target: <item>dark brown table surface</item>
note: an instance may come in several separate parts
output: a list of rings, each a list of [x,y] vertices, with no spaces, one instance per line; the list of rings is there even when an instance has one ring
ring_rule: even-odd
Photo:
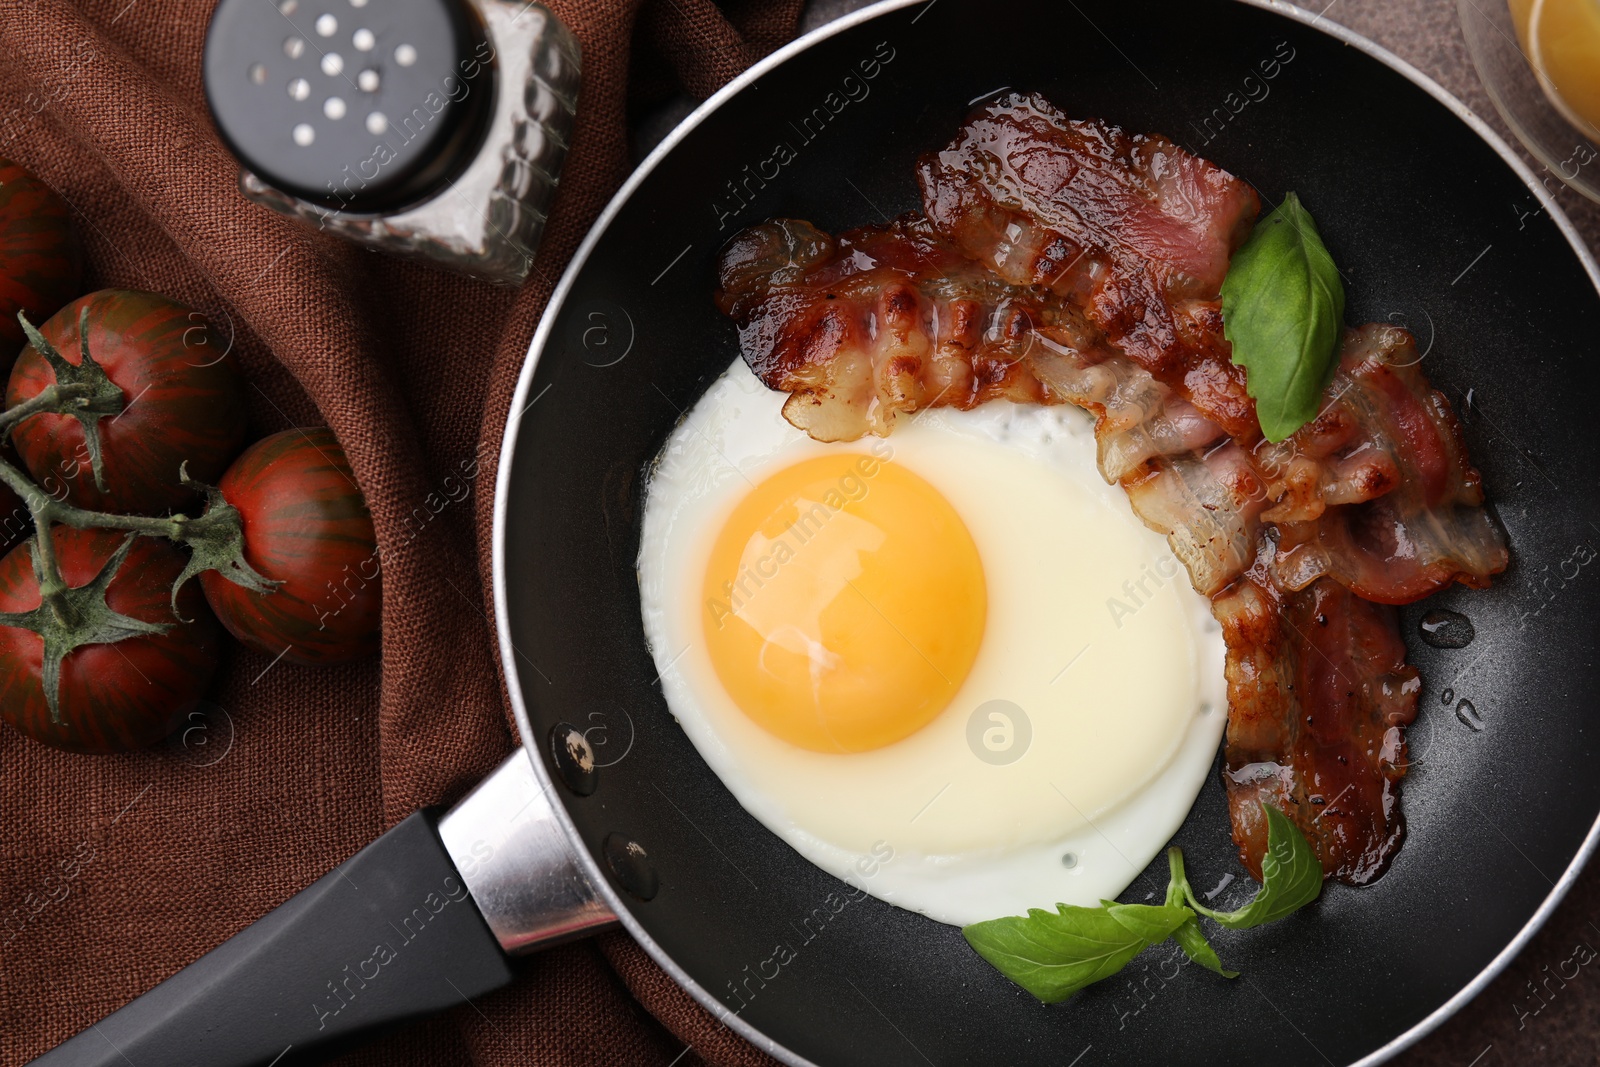
[[[1404,1067],[1499,1067],[1506,1064],[1600,1065],[1600,866],[1592,863],[1548,922],[1498,979],[1432,1034],[1391,1062]],[[1477,77],[1464,43],[1454,0],[1332,0],[1324,15],[1385,47],[1429,75],[1501,134],[1538,174],[1543,166],[1523,150],[1494,108]],[[1557,199],[1593,249],[1600,249],[1600,206],[1553,181],[1560,190]],[[802,27],[808,30],[866,4],[861,0],[810,0]],[[636,151],[655,141],[683,112],[665,114],[636,130]],[[1309,1046],[1301,1050],[1285,1050],[1285,1064],[1320,1063],[1319,1054]],[[1462,915],[1462,924],[1471,924],[1471,914]]]

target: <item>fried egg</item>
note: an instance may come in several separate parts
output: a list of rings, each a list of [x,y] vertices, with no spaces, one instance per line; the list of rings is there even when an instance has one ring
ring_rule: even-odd
[[[1161,536],[1139,523],[1121,490],[1099,478],[1090,418],[1075,408],[992,402],[966,412],[940,407],[901,421],[890,438],[835,444],[815,442],[781,418],[784,395],[767,390],[739,360],[709,388],[667,441],[648,478],[638,568],[644,626],[668,707],[703,758],[746,810],[818,867],[891,904],[959,925],[1062,903],[1092,905],[1123,892],[1181,825],[1214,759],[1226,719],[1221,633]]]

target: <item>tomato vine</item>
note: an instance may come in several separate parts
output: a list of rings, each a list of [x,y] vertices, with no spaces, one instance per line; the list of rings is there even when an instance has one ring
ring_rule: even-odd
[[[179,470],[183,482],[204,490],[206,505],[196,516],[179,513],[163,516],[120,514],[81,508],[43,490],[26,474],[0,454],[0,479],[24,501],[35,528],[30,540],[32,563],[41,605],[32,611],[0,613],[0,625],[19,627],[39,634],[44,643],[42,678],[52,722],[60,723],[59,689],[61,660],[82,645],[113,643],[137,636],[165,633],[173,624],[147,622],[118,613],[108,605],[105,592],[126,560],[135,537],[162,537],[189,548],[189,560],[172,585],[171,606],[175,622],[187,622],[178,611],[178,593],[189,579],[212,569],[234,584],[259,593],[272,592],[280,583],[262,576],[245,560],[242,518],[217,489],[189,480],[186,468]],[[106,489],[98,421],[121,414],[128,400],[93,357],[89,349],[88,308],[79,315],[80,363],[72,364],[19,312],[17,317],[30,343],[51,366],[56,381],[29,398],[0,413],[0,441],[6,440],[22,421],[39,413],[74,417],[81,425],[97,488]],[[51,531],[57,524],[77,529],[125,530],[129,537],[88,585],[71,587],[63,576]]]

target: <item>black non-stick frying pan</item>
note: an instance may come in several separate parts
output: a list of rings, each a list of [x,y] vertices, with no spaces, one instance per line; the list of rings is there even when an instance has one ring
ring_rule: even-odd
[[[735,1029],[790,1064],[1375,1064],[1418,1038],[1483,987],[1549,914],[1594,846],[1600,801],[1600,732],[1592,724],[1600,593],[1600,438],[1594,431],[1600,274],[1560,211],[1502,142],[1422,75],[1358,38],[1294,8],[1217,0],[938,1],[879,5],[785,49],[727,87],[667,139],[615,198],[568,269],[534,340],[506,434],[496,500],[495,591],[501,651],[525,748],[444,821],[442,849],[430,813],[413,818],[238,938],[40,1062],[55,1064],[251,1064],[311,1062],[328,1036],[346,1040],[408,1012],[446,1006],[508,979],[502,954],[619,921],[693,994]],[[683,413],[737,354],[734,330],[710,304],[714,254],[739,226],[785,214],[834,230],[914,208],[913,157],[946,141],[973,103],[1006,87],[1040,90],[1070,113],[1163,133],[1254,183],[1270,203],[1292,188],[1311,208],[1347,278],[1349,322],[1401,322],[1417,333],[1429,378],[1452,398],[1513,549],[1513,565],[1488,592],[1449,591],[1404,611],[1405,636],[1426,684],[1402,798],[1410,838],[1389,873],[1366,890],[1330,885],[1319,905],[1254,932],[1214,931],[1220,955],[1244,974],[1234,983],[1176,964],[1176,948],[1150,950],[1119,977],[1045,1008],[970,952],[957,930],[865,897],[839,907],[841,883],[803,860],[737,805],[668,714],[642,633],[635,569],[645,468]],[[1239,874],[1222,789],[1214,774],[1177,837],[1198,879]],[[1465,612],[1478,636],[1464,649],[1436,649],[1418,639],[1419,616],[1441,606]],[[1146,872],[1128,899],[1165,880],[1164,870]],[[780,167],[770,165],[780,141],[795,151]],[[1219,899],[1248,895],[1240,878]]]

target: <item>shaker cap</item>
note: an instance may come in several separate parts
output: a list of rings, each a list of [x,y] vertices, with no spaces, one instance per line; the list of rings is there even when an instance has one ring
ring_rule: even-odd
[[[493,53],[478,17],[463,0],[220,0],[209,26],[204,59],[204,90],[222,138],[247,168],[290,195],[352,213],[377,212],[416,202],[439,188],[468,162],[480,140],[494,93]]]

